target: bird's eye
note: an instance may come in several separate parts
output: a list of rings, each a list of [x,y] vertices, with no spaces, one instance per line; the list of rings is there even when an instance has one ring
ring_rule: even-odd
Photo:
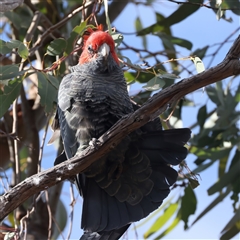
[[[91,44],[90,46],[89,44],[87,50],[88,48],[88,52],[92,53],[93,51]]]

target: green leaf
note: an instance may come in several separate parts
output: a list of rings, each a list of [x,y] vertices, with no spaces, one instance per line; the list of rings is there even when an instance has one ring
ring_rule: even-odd
[[[192,44],[190,41],[180,38],[174,37],[173,36],[171,40],[173,44],[183,47],[189,50],[191,50],[193,45]]]
[[[54,230],[51,239],[57,239],[58,237],[63,231],[66,225],[68,217],[68,212],[67,214],[66,208],[61,199],[60,198],[57,202],[57,207],[58,211],[56,211],[56,214],[55,219],[58,224],[58,228],[54,228]]]
[[[6,54],[11,52],[13,50],[10,48],[8,48],[6,42],[0,39],[0,54]]]
[[[11,11],[7,12],[4,13],[4,14],[13,24],[17,29],[20,29],[21,27],[21,23],[22,23],[20,14],[18,14],[14,11],[9,12]]]
[[[195,67],[198,73],[200,73],[204,71],[205,69],[204,65],[202,61],[199,57],[192,57],[191,59],[193,60]]]
[[[122,56],[120,57],[124,59],[128,61],[127,62],[128,66],[132,67],[133,69],[137,69],[142,70],[140,66],[132,63],[130,59],[129,58],[125,56]]]
[[[172,40],[171,33],[171,32],[170,28],[165,27],[164,31],[160,32],[156,34],[155,35],[159,36],[162,41],[163,46],[166,52],[168,59],[176,59],[176,52],[174,44],[171,40]],[[173,69],[174,71],[178,69],[178,65],[176,61],[171,61],[170,63],[172,67],[172,71]]]
[[[236,235],[239,235],[240,229],[240,208],[238,208],[234,215],[224,228],[221,232],[222,236],[221,234],[220,240],[231,239]]]
[[[220,236],[220,240],[233,239],[234,239],[233,237],[235,236],[240,237],[236,235],[239,235],[240,229],[240,221],[238,221],[234,224],[236,225],[231,226],[225,233]]]
[[[159,24],[157,24],[162,22],[165,18],[165,16],[163,16],[163,15],[159,13],[155,13],[156,15],[156,21],[158,22],[146,28],[139,31],[137,35],[140,36],[146,35],[150,33],[153,33],[164,32],[169,34],[170,32],[170,28],[167,26],[166,28],[165,25]]]
[[[74,28],[71,33],[69,38],[67,40],[67,45],[65,50],[64,55],[68,56],[73,50],[77,40],[78,36],[82,36],[86,28],[87,24],[87,22],[85,21],[83,22],[79,25],[75,27]]]
[[[163,45],[164,45],[165,49],[171,50],[171,51],[175,52],[174,44],[173,44],[171,40],[171,36],[163,32],[162,32],[155,34],[155,36],[159,36],[162,41]]]
[[[137,33],[139,34],[136,35],[141,36],[146,35],[152,33],[164,32],[165,28],[166,27],[161,24],[155,23],[157,24],[154,24],[144,29]]]
[[[207,190],[209,195],[211,195],[217,192],[223,191],[221,190],[225,187],[226,187],[238,179],[240,172],[239,168],[237,167],[233,167],[235,168],[231,168],[228,172],[221,176],[221,177],[218,182],[217,182],[213,185]]]
[[[159,32],[161,33],[154,34],[160,37],[165,44],[171,48],[169,44],[170,41],[172,46],[173,43],[173,45],[177,45],[185,48],[189,50],[191,50],[192,46],[192,43],[190,41],[180,38],[175,37],[171,35],[167,34],[163,32]]]
[[[222,85],[222,83],[220,80],[218,83],[217,81],[215,85],[216,87],[216,92],[219,100],[222,106],[224,106],[224,93]]]
[[[195,213],[197,204],[197,200],[194,192],[190,186],[189,186],[185,188],[184,195],[182,198],[181,207],[181,219],[184,221],[185,225],[184,224],[184,229],[187,229],[188,227],[188,220],[189,216]]]
[[[8,80],[22,75],[28,70],[19,71],[19,66],[17,64],[13,64],[13,65],[0,66],[0,81]]]
[[[203,126],[206,120],[207,116],[207,112],[206,105],[204,105],[199,109],[198,113],[197,118],[198,123],[201,129],[202,127],[203,129]]]
[[[173,203],[175,204],[169,204],[171,205],[167,206],[164,212],[155,222],[151,227],[145,234],[144,232],[144,238],[149,238],[152,234],[156,233],[159,229],[161,229],[164,224],[171,218],[176,211],[178,207],[178,203]]]
[[[159,214],[163,215],[161,213],[163,210],[164,208],[165,210],[166,206],[170,206],[169,205],[172,201],[174,197],[174,195],[170,197],[169,197],[166,199],[165,200],[161,206],[153,212],[147,217],[138,224],[137,224],[136,228],[140,228],[150,220],[157,215]]]
[[[16,78],[16,79],[9,81],[7,86],[4,86],[4,90],[0,95],[0,119],[5,114],[15,99],[19,96],[22,85],[22,79],[18,78]]]
[[[136,95],[132,98],[133,101],[140,105],[141,105],[147,101],[151,95],[151,92],[149,91],[143,91],[145,92],[141,92]]]
[[[141,21],[141,20],[138,16],[135,21],[135,28],[137,32],[140,32],[143,28]],[[142,42],[145,49],[147,49],[147,39],[145,35],[143,36],[142,37]]]
[[[20,57],[24,59],[27,59],[28,55],[29,57],[29,52],[27,48],[21,41],[17,40],[11,40],[8,42],[6,42],[6,46],[11,49],[16,48],[19,50],[17,51]]]
[[[56,90],[58,90],[60,82],[61,81],[57,78],[49,74],[46,74],[46,76],[49,82],[54,86]]]
[[[140,72],[141,73],[131,72],[125,72],[124,74],[125,80],[126,78],[127,83],[132,83],[130,82],[135,81],[141,83],[145,83],[149,81],[151,78],[152,80],[153,75],[152,73]]]
[[[203,59],[204,58],[207,51],[209,47],[210,46],[206,46],[200,49],[197,49],[190,55],[195,56],[196,56],[200,58],[201,59]]]
[[[191,15],[198,10],[203,2],[203,0],[189,0],[190,3],[193,3],[191,4],[183,4],[174,12],[168,17],[164,20],[164,24],[171,26],[184,20],[189,16]],[[197,4],[194,4],[195,3]]]
[[[181,215],[180,211],[179,211],[176,217],[173,221],[168,228],[155,238],[155,240],[157,240],[161,239],[173,230],[179,223],[181,219]]]
[[[216,18],[219,20],[221,18],[227,21],[227,22],[231,22],[233,21],[231,17],[229,18],[226,17],[225,11],[220,10],[223,9],[230,9],[229,4],[228,6],[227,1],[224,1],[226,0],[220,2],[215,0],[211,0],[213,1],[210,1],[210,5],[215,13],[216,13]],[[215,8],[218,8],[218,10],[215,10]],[[234,2],[236,1],[231,1]]]
[[[115,47],[117,48],[122,42],[124,38],[123,35],[115,32],[115,33],[112,34],[112,37],[115,43]]]
[[[216,104],[218,107],[220,104],[220,102],[218,96],[217,90],[211,86],[207,87],[206,86],[206,91],[208,95],[208,96],[212,102]]]
[[[224,193],[220,193],[205,209],[201,212],[193,222],[192,225],[193,225],[205,215],[211,210],[218,204],[222,202],[225,197],[231,192],[231,188],[229,187]]]
[[[219,160],[218,175],[220,179],[223,174],[224,176],[224,174],[226,170],[226,168],[228,161],[229,156],[225,156],[219,159]]]
[[[29,55],[29,51],[27,47],[22,43],[18,48],[18,54],[19,54],[21,58],[26,59],[27,59]]]
[[[18,48],[20,44],[21,46],[22,42],[18,40],[11,40],[8,42],[6,42],[7,47],[13,49],[14,48]]]
[[[165,81],[160,77],[156,76],[155,77],[151,79],[151,80],[147,82],[147,84],[142,87],[148,91],[153,91],[158,90],[164,86],[165,85]]]
[[[232,10],[232,12],[236,14],[236,15],[240,15],[240,1],[238,0],[232,1],[234,0],[224,0],[224,3],[223,8],[226,4],[228,7],[228,8]]]
[[[163,78],[170,79],[175,79],[173,80],[178,79],[180,78],[180,77],[174,74],[168,73],[159,69],[158,72],[159,72],[159,76],[163,79]]]
[[[51,112],[53,108],[53,104],[57,101],[57,90],[55,86],[53,85],[51,81],[49,81],[49,76],[47,76],[47,74],[39,72],[37,72],[38,84],[38,92],[41,98],[40,101],[41,105],[45,107],[45,111],[48,113],[50,113]]]
[[[66,40],[62,38],[61,38],[53,40],[48,46],[47,49],[47,54],[51,56],[54,56],[59,55],[65,51],[67,44]]]
[[[170,26],[180,22],[184,20],[189,16],[199,9],[201,5],[199,4],[193,4],[196,3],[203,3],[203,0],[191,0],[190,2],[194,3],[192,4],[183,4],[174,12],[168,17],[157,21],[156,23],[138,32],[138,35],[145,35],[151,33],[162,32],[167,28]]]
[[[231,149],[212,148],[208,149],[198,148],[196,146],[192,146],[190,150],[191,153],[195,154],[198,158],[203,159],[211,159],[211,161],[213,161],[221,158],[225,156],[228,156]]]
[[[240,101],[240,91],[237,91],[235,97],[234,97],[236,102],[239,103]],[[240,86],[239,87],[240,89]]]

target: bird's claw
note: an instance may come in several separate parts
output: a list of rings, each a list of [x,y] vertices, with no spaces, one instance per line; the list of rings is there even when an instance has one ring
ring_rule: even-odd
[[[93,147],[94,149],[98,149],[99,145],[100,145],[100,141],[98,139],[94,138],[91,138],[93,139],[89,142],[89,146]]]

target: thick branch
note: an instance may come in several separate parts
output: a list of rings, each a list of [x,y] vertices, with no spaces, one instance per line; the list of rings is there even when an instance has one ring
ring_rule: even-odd
[[[97,149],[90,145],[80,156],[76,156],[65,162],[38,174],[33,175],[17,185],[0,197],[0,221],[27,199],[31,196],[56,184],[78,173],[83,171],[98,159],[107,154],[113,148],[128,134],[146,123],[158,114],[162,113],[171,103],[181,98],[187,94],[205,86],[222,80],[230,76],[240,74],[240,35],[234,43],[224,60],[218,65],[192,77],[184,79],[181,81],[161,91],[150,99],[139,109],[133,113],[126,116],[119,121],[106,133],[99,139],[98,145]]]

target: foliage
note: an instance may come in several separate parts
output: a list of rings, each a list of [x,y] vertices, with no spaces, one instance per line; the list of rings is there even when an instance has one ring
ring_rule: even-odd
[[[96,0],[94,8],[90,3],[84,11],[78,1],[37,1],[33,3],[26,1],[24,5],[17,8],[11,12],[4,12],[2,31],[3,35],[0,41],[1,66],[0,79],[0,116],[2,123],[7,121],[11,117],[12,126],[8,127],[0,123],[0,130],[8,137],[9,143],[0,141],[0,150],[10,148],[3,152],[5,161],[0,167],[16,171],[17,163],[23,172],[19,178],[15,176],[13,184],[23,181],[25,177],[40,171],[36,166],[41,165],[41,155],[38,132],[45,126],[46,131],[54,111],[59,83],[70,65],[76,64],[81,50],[81,37],[86,29],[95,25],[94,16],[101,23],[105,23],[105,17],[108,28],[119,48],[119,54],[127,83],[131,86],[139,86],[143,89],[132,97],[137,103],[142,104],[155,92],[173,84],[187,72],[190,76],[194,74],[190,69],[194,65],[197,73],[203,72],[205,68],[203,62],[208,56],[211,46],[207,45],[194,50],[194,45],[190,40],[175,36],[172,32],[173,25],[179,24],[183,21],[191,21],[192,15],[201,10],[201,6],[211,8],[218,19],[222,19],[231,22],[227,15],[227,9],[240,16],[240,1],[210,1],[210,5],[200,0],[192,0],[176,6],[177,1],[171,1],[175,9],[168,17],[159,11],[154,12],[156,21],[148,27],[144,27],[144,16],[137,16],[135,21],[136,37],[141,40],[142,48],[136,48],[133,43],[128,44],[123,35],[111,28],[111,14],[115,11],[110,4],[107,11],[107,0],[102,5]],[[239,232],[240,218],[239,209],[240,139],[238,122],[240,114],[238,110],[240,98],[240,85],[235,84],[240,79],[234,76],[229,80],[219,82],[212,86],[207,86],[205,90],[212,107],[211,112],[206,104],[202,104],[198,109],[195,123],[190,128],[195,132],[189,144],[189,152],[195,156],[195,170],[189,171],[180,170],[179,179],[175,187],[180,189],[180,195],[173,201],[168,200],[156,213],[158,216],[154,224],[145,233],[143,237],[147,238],[155,234],[157,240],[165,236],[177,226],[180,222],[184,222],[184,230],[195,224],[225,198],[231,197],[234,213],[232,219],[226,222],[226,226],[221,232],[221,239],[229,239]],[[217,194],[214,200],[197,216],[194,215],[196,211],[199,199],[195,196],[194,189],[198,184],[198,174],[210,168],[214,163],[218,163],[218,178],[207,191],[209,195]],[[163,123],[164,128],[177,127],[182,123],[183,110],[195,107],[195,103],[188,96],[162,114],[161,119],[171,118]],[[55,226],[50,234],[55,237],[64,229],[67,220],[66,207],[60,201],[59,206],[62,210],[63,215],[55,214],[56,209],[50,196],[48,202],[57,221],[61,220],[60,229]],[[156,37],[161,41],[161,50],[159,46],[156,52],[149,51],[148,35]],[[20,160],[15,159],[11,148],[15,147],[14,152],[20,153],[24,147],[32,161],[25,163],[26,156],[19,154]],[[14,218],[18,221],[26,214],[26,209],[33,205],[30,200],[24,204],[21,217],[15,214]],[[131,51],[138,54],[139,58],[137,63],[132,61],[124,51]],[[156,1],[143,1],[134,3],[153,7]],[[178,49],[183,49],[189,52],[189,57],[179,57]],[[27,130],[29,126],[32,131],[28,136],[19,133],[21,128]],[[46,207],[46,213],[41,212],[44,223],[48,221],[48,213]],[[8,215],[9,228],[13,227],[12,215]],[[189,225],[191,214],[196,219]],[[13,124],[18,117],[17,129]],[[33,99],[35,108],[28,100]],[[45,237],[49,233],[47,224]],[[227,42],[221,42],[220,48]],[[20,139],[19,145],[14,144]],[[100,11],[105,7],[106,12]],[[215,57],[217,52],[210,56]],[[45,114],[40,115],[38,111]],[[33,220],[30,224],[35,224]]]

